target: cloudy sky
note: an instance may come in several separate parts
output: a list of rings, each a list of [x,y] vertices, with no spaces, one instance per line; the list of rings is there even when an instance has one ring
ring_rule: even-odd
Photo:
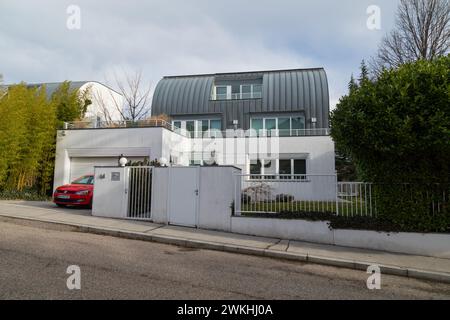
[[[381,38],[392,28],[398,0],[255,0],[129,0],[125,1],[105,0],[88,1],[82,0],[59,1],[41,0],[0,0],[0,72],[4,77],[4,83],[29,82],[51,82],[69,80],[97,80],[114,86],[114,73],[120,78],[124,74],[141,70],[146,81],[154,86],[163,75],[170,75],[299,68],[308,67],[324,67],[328,74],[332,107],[345,92],[351,73],[357,74],[360,61],[374,54]],[[370,5],[377,5],[381,10],[381,30],[368,30],[366,23],[368,18],[367,9]],[[66,11],[71,4],[80,8],[80,29],[67,29],[67,20],[74,17]]]

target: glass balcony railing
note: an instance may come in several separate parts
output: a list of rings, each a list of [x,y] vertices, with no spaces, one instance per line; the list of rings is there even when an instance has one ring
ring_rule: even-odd
[[[262,97],[262,92],[252,92],[250,93],[240,93],[224,94],[220,94],[212,95],[211,100],[233,100],[252,99],[261,99]]]

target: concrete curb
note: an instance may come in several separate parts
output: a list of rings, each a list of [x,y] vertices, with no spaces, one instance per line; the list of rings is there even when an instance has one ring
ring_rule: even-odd
[[[289,252],[220,243],[187,239],[169,236],[153,235],[140,232],[132,232],[119,229],[107,228],[67,223],[57,221],[43,220],[27,217],[19,217],[0,214],[0,221],[26,221],[39,224],[44,227],[55,228],[63,228],[72,231],[117,237],[129,239],[153,242],[191,248],[211,250],[242,254],[304,262],[337,267],[366,271],[368,267],[376,263],[368,262],[327,257],[303,254],[296,254]],[[450,283],[450,273],[445,273],[386,265],[379,265],[382,274],[386,274],[440,282]]]

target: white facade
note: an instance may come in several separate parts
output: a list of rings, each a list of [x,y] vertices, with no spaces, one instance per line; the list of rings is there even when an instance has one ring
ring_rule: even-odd
[[[114,90],[98,82],[87,82],[78,89],[80,95],[87,91],[89,99],[91,100],[92,104],[88,106],[85,116],[85,120],[95,120],[99,119],[103,121],[111,121],[122,120],[120,109],[121,111],[125,100],[122,95]]]
[[[54,188],[67,183],[81,175],[93,173],[94,166],[104,166],[117,165],[118,156],[123,154],[132,161],[157,159],[161,162],[175,166],[188,166],[193,163],[192,159],[194,150],[198,150],[198,145],[202,143],[200,139],[192,139],[161,127],[151,127],[147,128],[117,128],[65,130],[59,130],[57,137],[56,159],[54,181]],[[304,159],[306,163],[306,174],[335,175],[335,167],[334,144],[329,136],[304,136],[298,137],[267,138],[265,142],[271,143],[271,139],[276,140],[273,144],[277,146],[269,156],[274,165],[274,174],[278,174],[279,161],[289,159]],[[233,138],[223,138],[220,143],[208,142],[209,146],[205,147],[207,155],[214,154],[217,165],[231,165],[242,169],[243,174],[250,174],[250,164],[252,159],[265,156],[258,156],[248,144],[259,143],[245,138],[242,143],[247,144],[246,148],[238,148],[239,141]]]

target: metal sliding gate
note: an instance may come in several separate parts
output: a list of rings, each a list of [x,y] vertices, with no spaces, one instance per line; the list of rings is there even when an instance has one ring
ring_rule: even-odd
[[[143,167],[127,167],[128,173],[127,172],[128,180],[128,203],[127,218],[149,220],[151,217],[152,173],[152,167],[141,166]]]

